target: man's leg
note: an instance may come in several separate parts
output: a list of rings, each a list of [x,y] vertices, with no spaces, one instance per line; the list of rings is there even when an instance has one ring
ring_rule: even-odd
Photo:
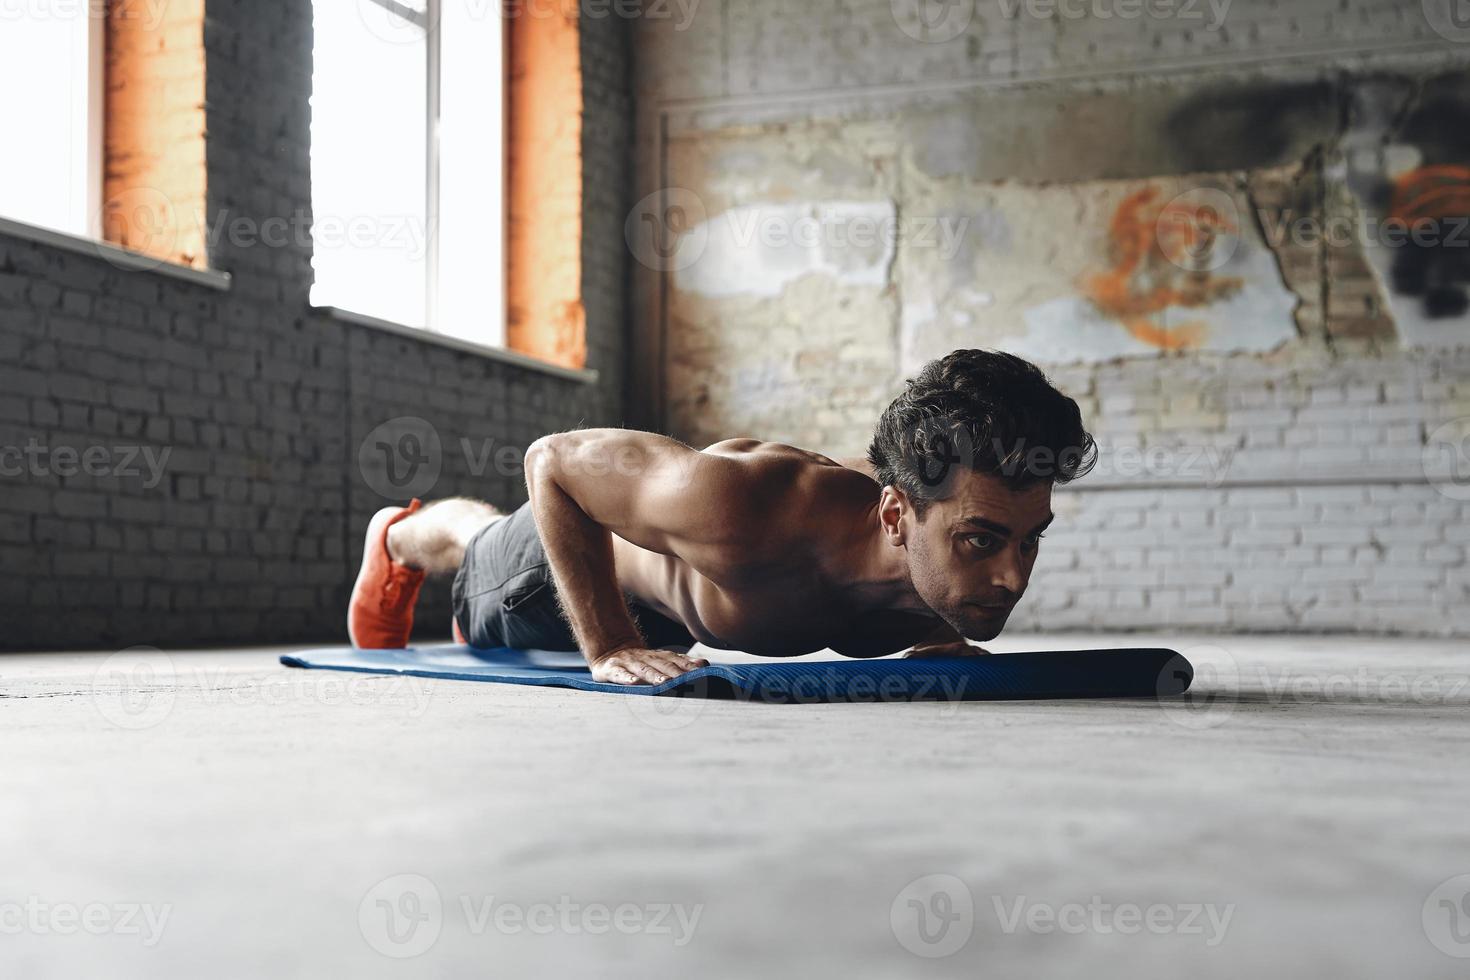
[[[468,542],[483,528],[505,516],[489,503],[468,498],[448,498],[431,504],[392,524],[387,530],[386,545],[389,556],[396,562],[432,575],[454,573],[460,568]]]
[[[422,508],[416,499],[408,508],[392,507],[381,509],[369,523],[361,568],[349,602],[348,630],[353,646],[370,649],[400,649],[406,646],[412,629],[415,603],[426,574],[456,571],[473,534],[503,516],[487,503],[461,498],[452,498]]]

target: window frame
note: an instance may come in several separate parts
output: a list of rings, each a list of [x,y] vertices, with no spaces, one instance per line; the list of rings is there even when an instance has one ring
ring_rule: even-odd
[[[80,16],[85,18],[85,41],[83,94],[81,107],[70,101],[66,107],[65,127],[71,138],[80,137],[81,150],[66,160],[68,174],[76,174],[59,222],[49,223],[0,210],[0,219],[8,232],[15,234],[17,229],[33,229],[39,233],[103,241],[102,210],[105,178],[105,131],[107,11],[106,0],[88,0]]]
[[[106,60],[108,12],[107,0],[88,0],[88,69],[87,92],[86,200],[87,216],[85,233],[88,238],[104,241],[102,216],[105,188],[106,123]]]
[[[195,267],[145,253],[108,240],[103,222],[106,199],[108,45],[112,11],[108,0],[87,0],[85,16],[87,23],[86,50],[85,112],[75,113],[69,124],[85,130],[85,146],[80,163],[85,186],[78,195],[86,212],[78,217],[73,211],[65,229],[0,212],[0,236],[100,259],[119,269],[134,272],[154,272],[189,283],[225,292],[232,286],[232,275],[222,270]]]
[[[507,345],[506,266],[508,259],[508,154],[507,139],[509,30],[499,4],[486,5],[500,21],[498,36],[501,49],[497,147],[501,160],[498,189],[500,225],[485,235],[494,240],[497,273],[492,336],[479,341],[448,329],[441,307],[442,203],[442,143],[441,132],[444,74],[442,31],[444,0],[426,0],[423,12],[396,0],[364,0],[424,32],[425,47],[426,97],[424,135],[425,167],[425,298],[422,328],[411,324],[396,324],[404,329],[454,341],[460,346],[517,354]],[[315,307],[363,325],[394,323],[370,312],[329,303]],[[333,0],[312,0],[316,4]]]

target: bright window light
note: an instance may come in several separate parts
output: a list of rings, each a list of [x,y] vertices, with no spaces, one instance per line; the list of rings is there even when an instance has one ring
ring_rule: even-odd
[[[499,5],[390,0],[322,0],[315,4],[315,52],[311,150],[315,281],[311,302],[493,345],[503,344],[502,44]]]
[[[0,154],[0,217],[77,235],[96,236],[100,223],[101,164],[101,58],[102,22],[88,3],[0,5],[0,106],[0,125],[6,134],[7,151]]]
[[[504,345],[504,293],[503,54],[499,3],[448,3],[443,4],[440,61],[440,116],[438,132],[439,206],[436,291],[434,329],[476,342],[498,346]]]
[[[363,1],[323,0],[314,5],[314,60],[311,138],[313,230],[315,281],[311,299],[315,305],[336,307],[412,326],[427,326],[427,31],[396,14]]]

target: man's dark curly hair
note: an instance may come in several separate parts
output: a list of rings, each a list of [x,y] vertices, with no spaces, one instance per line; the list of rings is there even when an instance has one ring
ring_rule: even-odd
[[[1061,485],[1084,475],[1096,464],[1097,450],[1092,436],[1085,430],[1077,403],[1056,389],[1036,366],[1016,356],[1000,352],[971,349],[955,351],[927,364],[880,416],[868,454],[880,484],[904,490],[921,518],[929,501],[946,496],[960,467],[999,477],[1012,489],[1022,489],[1047,480]]]

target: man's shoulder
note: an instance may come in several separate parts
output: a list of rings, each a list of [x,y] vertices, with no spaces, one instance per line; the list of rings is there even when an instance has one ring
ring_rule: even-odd
[[[816,545],[829,546],[836,531],[851,524],[851,516],[867,508],[878,496],[878,487],[867,475],[823,455],[782,443],[748,439],[732,439],[710,445],[704,452],[730,459],[741,467],[739,501],[731,501],[730,529],[750,559],[764,561],[774,557],[787,562]]]
[[[797,470],[810,470],[814,472],[840,473],[844,471],[855,471],[871,476],[871,468],[862,458],[840,459],[785,443],[742,437],[724,440],[707,446],[703,452],[740,461],[756,470],[790,474]]]
[[[742,438],[725,440],[706,447],[705,453],[731,460],[742,468],[746,488],[764,505],[775,504],[778,499],[788,506],[796,505],[803,498],[832,504],[832,496],[851,497],[854,491],[865,497],[873,478],[864,470],[822,454],[783,443]]]

